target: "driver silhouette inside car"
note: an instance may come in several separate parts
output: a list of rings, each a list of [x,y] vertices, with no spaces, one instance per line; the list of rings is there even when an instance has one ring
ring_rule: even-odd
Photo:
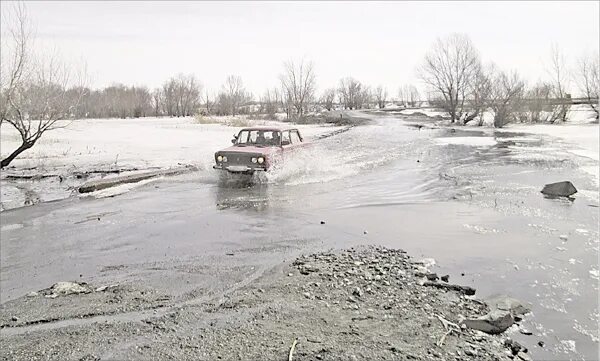
[[[266,143],[266,139],[263,131],[259,131],[257,136],[255,144],[256,143],[258,145],[265,145]]]
[[[279,146],[281,142],[280,141],[280,137],[279,132],[274,131],[273,130],[272,135],[273,133],[271,143],[275,146]]]

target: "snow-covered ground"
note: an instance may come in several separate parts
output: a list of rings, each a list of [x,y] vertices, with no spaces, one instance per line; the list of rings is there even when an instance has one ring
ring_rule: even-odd
[[[493,115],[488,112],[484,114],[485,126],[477,126],[478,121],[474,121],[459,129],[464,130],[482,131],[489,134],[491,138],[457,137],[436,139],[439,144],[461,144],[479,146],[490,146],[495,144],[494,133],[525,133],[534,135],[531,141],[539,141],[543,138],[547,138],[547,143],[560,145],[560,149],[583,158],[580,168],[592,176],[595,184],[599,185],[600,173],[600,166],[599,162],[600,154],[599,144],[600,140],[600,126],[595,120],[595,112],[587,105],[575,105],[570,107],[566,123],[544,124],[508,124],[502,128],[493,128],[489,126],[493,123]],[[519,153],[519,157],[532,157],[538,159],[551,156],[555,148],[536,149],[532,147],[526,147],[527,152]],[[400,114],[409,115],[417,112],[438,119],[436,124],[452,125],[446,120],[439,120],[438,114],[442,116],[442,112],[431,109],[406,109]],[[519,136],[518,141],[522,142],[528,140]],[[507,141],[510,139],[503,136],[502,141]]]
[[[582,123],[578,124],[540,124],[530,125],[512,124],[500,129],[496,129],[497,132],[519,132],[533,134],[545,137],[552,137],[555,143],[560,143],[566,151],[588,160],[582,163],[580,167],[581,169],[592,176],[596,185],[599,185],[600,175],[600,165],[599,161],[600,151],[599,145],[600,137],[600,128],[599,124]]]
[[[47,132],[33,148],[23,153],[10,164],[17,169],[36,167],[38,171],[46,171],[60,172],[61,168],[67,171],[71,168],[81,171],[88,169],[101,169],[167,167],[183,164],[191,164],[203,169],[212,166],[214,152],[229,145],[233,134],[237,133],[243,126],[262,125],[280,125],[285,124],[278,122],[226,117],[206,118],[200,122],[191,117],[179,118],[102,119],[89,119],[72,121],[68,127]],[[20,145],[20,138],[16,130],[7,125],[2,127],[0,135],[1,145],[0,153],[4,157]],[[297,125],[304,137],[310,138],[337,129],[330,125]]]
[[[85,181],[117,175],[106,172],[144,170],[154,168],[168,168],[183,165],[193,165],[202,171],[211,169],[216,151],[231,145],[231,138],[243,127],[258,125],[291,125],[287,123],[259,120],[250,120],[242,116],[232,117],[214,117],[198,119],[192,117],[178,118],[104,119],[89,119],[72,121],[67,127],[47,132],[32,149],[25,151],[11,163],[10,167],[2,171],[1,186],[0,210],[69,197]],[[15,129],[5,124],[0,131],[1,156],[5,157],[20,145],[20,138]],[[307,140],[336,130],[341,127],[325,124],[295,125]],[[110,196],[124,192],[143,183],[125,185],[96,193],[97,197]],[[6,177],[14,174],[32,176],[43,175],[47,177],[35,181],[27,180],[11,180]]]
[[[405,109],[399,112],[400,114],[404,115],[408,115],[421,114],[429,117],[448,118],[448,113],[434,108],[408,108],[410,109]]]

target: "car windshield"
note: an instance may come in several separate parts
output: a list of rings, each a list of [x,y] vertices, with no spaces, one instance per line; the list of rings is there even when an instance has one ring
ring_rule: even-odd
[[[236,145],[239,146],[244,146],[248,145],[257,146],[279,146],[281,143],[281,135],[279,131],[271,130],[244,130],[240,132],[237,138]]]

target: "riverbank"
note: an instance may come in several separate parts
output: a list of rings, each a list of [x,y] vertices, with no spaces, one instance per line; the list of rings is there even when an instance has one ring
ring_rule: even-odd
[[[272,268],[260,277],[227,294],[215,295],[198,293],[184,302],[177,302],[174,296],[159,290],[127,284],[101,285],[76,284],[70,288],[57,286],[29,294],[2,305],[1,328],[2,358],[15,360],[56,359],[101,360],[108,359],[125,359],[270,360],[288,359],[301,360],[369,360],[402,359],[425,360],[435,358],[450,360],[529,360],[527,350],[504,337],[483,333],[460,325],[462,320],[481,316],[490,311],[486,305],[461,291],[430,286],[432,283],[446,285],[451,283],[434,280],[433,274],[426,271],[427,261],[415,261],[403,251],[374,247],[311,254]]]

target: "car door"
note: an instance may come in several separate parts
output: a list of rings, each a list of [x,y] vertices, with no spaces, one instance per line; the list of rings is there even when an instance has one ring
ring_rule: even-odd
[[[293,144],[291,138],[290,131],[288,130],[284,131],[282,133],[281,145],[284,152],[285,154],[285,152],[293,147]]]
[[[300,135],[298,130],[294,129],[290,131],[291,135],[292,146],[295,148],[299,148],[303,147],[304,143],[303,140]]]

